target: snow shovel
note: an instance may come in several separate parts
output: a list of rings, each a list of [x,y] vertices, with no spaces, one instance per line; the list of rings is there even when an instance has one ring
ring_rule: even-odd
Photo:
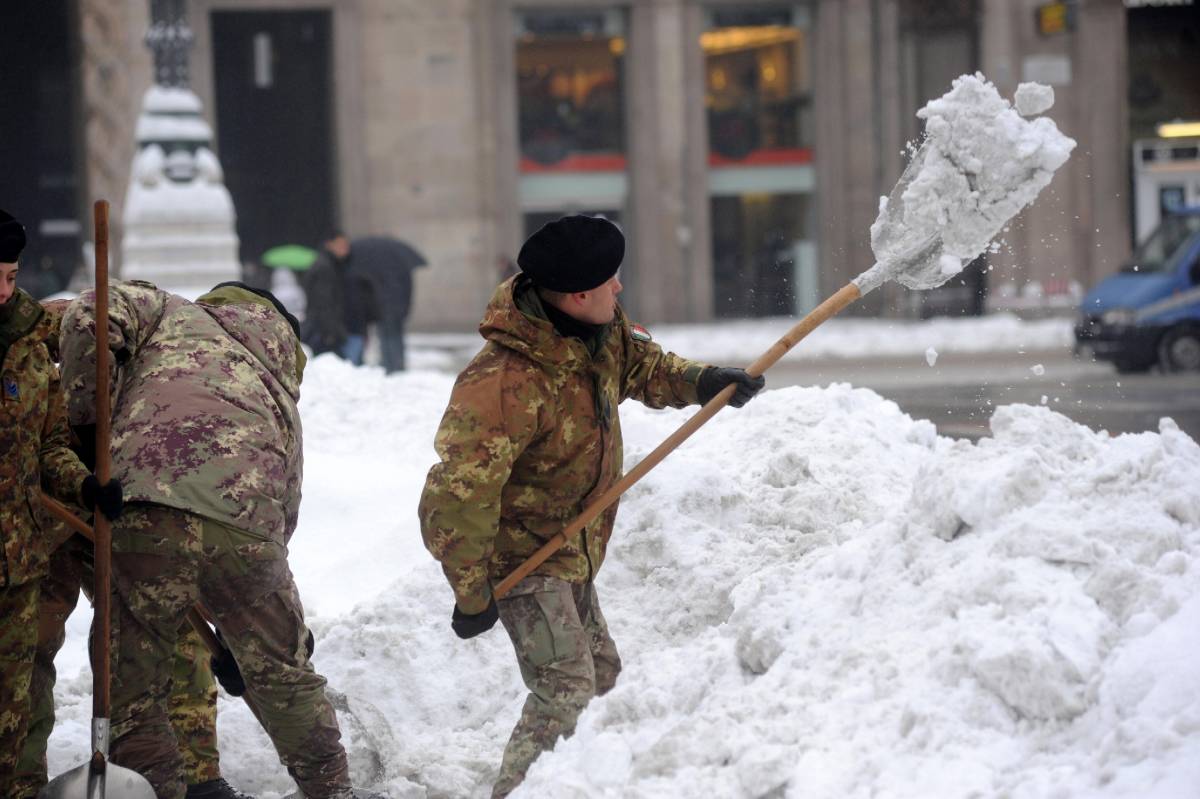
[[[887,280],[894,280],[911,289],[930,289],[945,283],[985,250],[994,236],[1048,184],[1054,172],[1065,160],[1076,143],[1061,134],[1048,118],[1033,123],[1023,119],[980,75],[957,78],[951,91],[917,113],[928,120],[926,139],[914,153],[891,194],[883,201],[870,235],[876,263],[812,310],[745,370],[752,376],[760,376],[820,324]],[[730,384],[494,588],[493,596],[498,600],[599,515],[727,404],[736,388]]]
[[[94,564],[95,617],[93,628],[93,717],[91,727],[91,758],[85,763],[56,777],[39,792],[40,799],[155,799],[155,793],[149,782],[137,772],[113,764],[108,760],[110,701],[110,603],[111,530],[108,519],[101,513],[95,513]],[[100,199],[94,206],[96,261],[95,270],[96,380],[96,476],[102,486],[110,480],[109,432],[110,428],[110,398],[108,382],[108,202]]]

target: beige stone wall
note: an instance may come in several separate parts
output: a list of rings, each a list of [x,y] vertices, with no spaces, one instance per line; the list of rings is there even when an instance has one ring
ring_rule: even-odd
[[[363,3],[362,70],[363,142],[367,182],[360,188],[370,200],[366,219],[345,219],[345,224],[352,233],[394,234],[411,242],[430,258],[430,267],[418,271],[413,323],[420,326],[454,325],[477,322],[494,282],[492,233],[486,219],[490,125],[481,108],[479,39],[473,35],[480,6],[467,0],[443,0],[434,4],[423,0],[375,0]]]

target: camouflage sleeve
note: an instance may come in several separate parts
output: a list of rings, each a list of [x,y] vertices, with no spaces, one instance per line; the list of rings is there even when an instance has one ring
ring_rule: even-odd
[[[67,422],[71,425],[95,424],[96,351],[95,346],[95,307],[94,290],[87,290],[71,302],[64,314],[61,325],[59,351],[61,359],[62,381],[66,395]],[[119,362],[131,358],[138,339],[139,316],[131,301],[123,293],[109,289],[109,348],[113,355],[109,360],[109,379],[110,393],[115,403]]]
[[[80,490],[82,482],[89,472],[70,447],[70,435],[66,422],[58,373],[51,364],[51,376],[47,401],[47,410],[42,429],[40,460],[42,487],[57,499],[76,505],[82,505]]]
[[[474,363],[459,376],[434,441],[440,461],[429,471],[418,509],[425,546],[441,564],[461,610],[472,615],[486,609],[492,596],[487,571],[499,525],[502,492],[516,460],[536,435],[546,392],[537,388],[533,381],[499,366]]]
[[[674,407],[678,408],[698,403],[696,384],[706,364],[682,358],[664,350],[654,341],[636,339],[632,336],[628,325],[622,325],[625,361],[622,373],[621,399],[632,398],[652,408]]]

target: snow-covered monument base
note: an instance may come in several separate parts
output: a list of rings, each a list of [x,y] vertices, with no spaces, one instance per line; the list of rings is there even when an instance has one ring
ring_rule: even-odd
[[[135,156],[125,204],[121,278],[149,280],[166,289],[207,287],[224,280],[241,278],[233,199],[223,183],[223,172],[211,147],[212,131],[201,115],[202,106],[198,97],[188,89],[154,86],[147,91],[137,125],[138,152]]]

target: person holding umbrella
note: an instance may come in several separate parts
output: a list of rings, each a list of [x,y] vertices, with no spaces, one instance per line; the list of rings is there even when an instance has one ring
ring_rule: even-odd
[[[324,242],[323,251],[305,277],[305,290],[309,300],[304,340],[317,352],[335,351],[356,365],[362,365],[369,323],[376,323],[379,336],[383,367],[389,373],[402,370],[406,367],[405,328],[413,297],[413,270],[427,264],[424,256],[408,244],[393,237],[373,236],[350,239],[343,231],[335,230]]]
[[[102,485],[72,450],[54,369],[46,344],[50,326],[38,302],[16,286],[20,254],[25,244],[24,228],[10,215],[0,210],[0,535],[3,541],[0,550],[0,797],[17,797],[20,789],[14,782],[31,715],[30,690],[38,637],[38,605],[41,581],[46,572],[49,553],[58,542],[51,539],[52,526],[40,511],[39,491],[44,487],[59,500],[100,510],[109,520],[119,517],[124,500],[120,483],[114,479]]]

